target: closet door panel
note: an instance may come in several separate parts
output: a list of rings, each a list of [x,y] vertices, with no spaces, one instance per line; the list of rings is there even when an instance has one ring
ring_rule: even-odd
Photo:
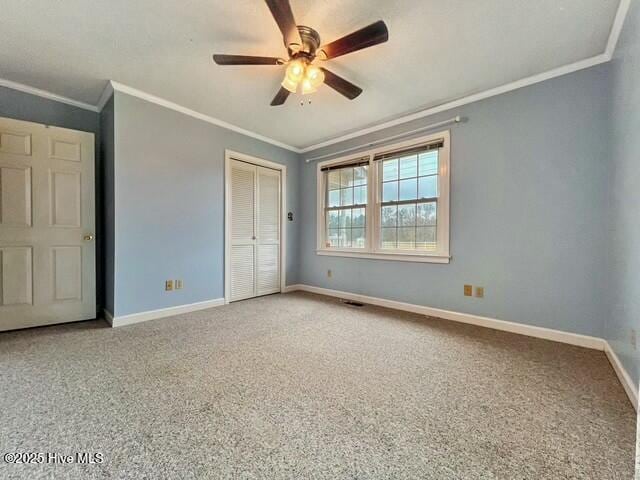
[[[252,243],[255,239],[255,195],[256,167],[242,162],[233,161],[231,168],[231,239],[234,244],[245,244]]]
[[[257,291],[257,295],[263,295],[280,292],[280,277],[279,273],[280,257],[279,245],[258,245],[257,264],[257,280],[256,285]]]
[[[257,295],[264,295],[280,291],[280,208],[281,186],[281,175],[279,171],[266,168],[258,167],[257,174],[257,201],[256,208],[257,230],[257,254],[256,271],[257,279],[256,283]]]
[[[255,296],[255,246],[251,245],[233,245],[231,251],[231,262],[232,266],[231,283],[231,301],[241,300]]]
[[[236,301],[255,296],[255,278],[256,246],[255,224],[256,182],[256,167],[246,163],[233,160],[230,165],[231,187],[231,214],[230,237],[231,241],[230,256],[230,301]]]

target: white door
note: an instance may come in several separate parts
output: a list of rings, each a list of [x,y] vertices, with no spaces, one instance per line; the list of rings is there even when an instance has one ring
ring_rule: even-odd
[[[256,221],[256,296],[280,292],[280,188],[281,176],[280,171],[257,166],[257,182],[256,209],[255,213]]]
[[[94,134],[0,118],[0,331],[95,318],[96,311],[95,288],[95,243],[93,238],[95,225],[94,188]]]
[[[230,232],[230,291],[229,300],[234,301],[279,292],[280,288],[280,247],[281,175],[279,171],[236,160],[230,160],[229,198],[230,204],[229,226]]]

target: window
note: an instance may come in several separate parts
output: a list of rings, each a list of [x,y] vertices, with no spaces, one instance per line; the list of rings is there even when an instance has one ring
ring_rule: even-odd
[[[361,249],[365,248],[366,214],[366,208],[368,201],[367,185],[368,181],[368,160],[363,162],[326,168],[326,187],[325,210],[326,238],[325,247],[329,248],[333,247]]]
[[[404,154],[380,160],[382,201],[381,206],[381,249],[386,250],[435,250],[437,246],[437,232],[438,148]]]
[[[324,255],[352,256],[428,262],[449,263],[449,131],[375,150],[355,158],[332,160],[318,164],[318,253]]]

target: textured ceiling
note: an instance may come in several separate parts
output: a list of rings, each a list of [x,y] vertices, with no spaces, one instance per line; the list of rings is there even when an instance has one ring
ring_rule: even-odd
[[[303,147],[373,124],[514,81],[603,53],[620,0],[290,0],[298,23],[317,28],[325,43],[381,18],[389,25],[390,42],[328,62],[324,65],[364,88],[364,93],[352,102],[325,86],[309,98],[312,104],[300,105],[300,97],[291,97],[284,107],[268,106],[280,83],[284,67],[217,67],[211,60],[212,52],[278,56],[285,55],[280,34],[263,0],[91,0],[2,0],[0,19],[0,77],[95,105],[109,79],[113,80],[296,147]]]

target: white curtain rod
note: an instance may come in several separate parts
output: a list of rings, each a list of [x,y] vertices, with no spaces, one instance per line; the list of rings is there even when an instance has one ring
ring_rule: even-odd
[[[388,142],[388,141],[404,137],[427,130],[437,128],[455,123],[459,123],[463,120],[461,116],[456,116],[456,117],[443,121],[422,127],[406,132],[391,136],[368,143],[323,155],[306,159],[304,160],[308,163],[330,157],[337,156],[366,148],[374,147],[379,144]]]

